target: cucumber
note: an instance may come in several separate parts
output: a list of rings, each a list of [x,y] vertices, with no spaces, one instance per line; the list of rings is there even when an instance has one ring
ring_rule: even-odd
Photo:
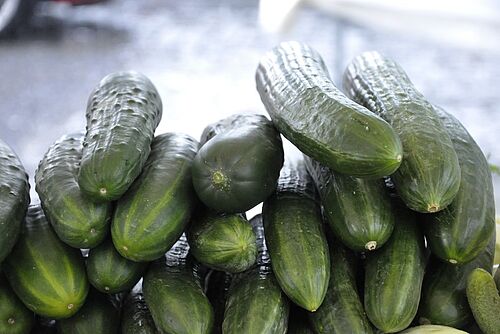
[[[209,126],[205,131],[201,141],[206,141],[208,137],[218,132],[202,146],[193,163],[193,184],[198,196],[205,205],[219,212],[232,213],[238,213],[245,212],[263,201],[274,191],[279,172],[283,164],[284,154],[280,135],[271,122],[264,115],[248,114],[242,114],[229,117]]]
[[[144,278],[143,285],[143,291],[146,303],[159,330],[172,334],[206,334],[211,333],[214,320],[214,314],[213,309],[201,286],[200,279],[193,268],[193,264],[187,256],[189,248],[186,240],[183,236],[166,254],[165,258],[154,262],[149,268]]]
[[[256,73],[257,89],[263,103],[273,122],[280,132],[301,151],[326,166],[338,172],[358,177],[379,178],[393,173],[400,166],[403,152],[400,140],[389,124],[363,107],[353,102],[334,86],[321,56],[309,46],[295,42],[282,43],[264,56],[261,60]]]
[[[140,173],[149,155],[154,132],[160,121],[162,113],[162,102],[156,89],[150,80],[142,74],[134,72],[117,72],[109,75],[102,79],[89,97],[86,115],[87,125],[78,180],[81,190],[95,201],[112,201],[121,197]]]
[[[400,137],[404,152],[403,160],[401,166],[391,177],[399,194],[407,206],[412,209],[423,213],[436,212],[443,209],[449,205],[459,190],[460,180],[460,168],[457,156],[449,135],[432,106],[419,91],[415,88],[406,74],[400,66],[393,61],[375,52],[366,52],[355,58],[348,67],[344,75],[344,87],[347,95],[388,121]]]
[[[116,250],[111,240],[106,240],[97,247],[90,250],[86,263],[87,276],[90,283],[98,290],[105,293],[116,293],[125,291],[130,289],[139,281],[147,267],[148,263],[134,262],[123,258]]]
[[[287,332],[287,327],[289,310],[289,306],[287,298],[281,290],[278,283],[271,270],[268,251],[265,245],[262,217],[263,216],[259,215],[250,220],[257,237],[257,245],[258,251],[257,266],[243,273],[235,275],[230,287],[225,307],[224,319],[222,328],[224,334],[283,334]]]
[[[15,294],[6,280],[0,272],[0,333],[17,334],[25,334],[29,333],[35,322],[34,314],[29,310],[26,307]]]
[[[290,305],[290,311],[288,323],[288,329],[287,334],[314,334],[314,332],[310,325],[308,320],[307,313],[304,309]]]
[[[121,325],[121,334],[160,334],[155,325],[153,319],[144,299],[141,286],[137,285],[130,293],[126,299],[122,310]]]
[[[22,222],[29,204],[29,190],[30,188],[27,175],[18,157],[6,143],[0,140],[0,240],[0,264],[11,251],[18,238],[21,228]]]
[[[455,264],[463,264],[474,259],[485,249],[495,230],[495,208],[492,179],[488,163],[482,151],[464,127],[455,117],[441,109],[437,108],[438,115],[450,136],[459,160],[461,171],[461,179],[459,192],[451,204],[445,209],[435,214],[424,216],[426,238],[433,254],[445,261]]]
[[[467,332],[462,331],[452,327],[436,325],[421,325],[423,326],[412,327],[400,333],[403,334],[467,334]]]
[[[366,315],[358,293],[356,278],[357,259],[355,253],[345,247],[338,241],[330,238],[330,257],[332,261],[329,285],[325,299],[317,311],[309,314],[309,319],[316,334],[327,333],[331,334],[340,333],[361,333],[368,334],[373,333],[371,325]]]
[[[111,227],[112,240],[119,253],[127,259],[138,262],[147,262],[161,257],[173,245],[183,232],[197,203],[197,199],[192,187],[191,174],[192,161],[198,149],[198,142],[188,135],[177,133],[165,133],[154,139],[150,155],[142,173],[127,192],[117,203]]]
[[[228,293],[232,278],[231,274],[221,271],[211,270],[208,274],[206,280],[206,293],[207,297],[212,305],[214,309],[214,325],[211,334],[222,334],[222,325],[224,318],[224,312],[225,304],[227,299]]]
[[[320,195],[324,214],[336,237],[349,248],[356,251],[370,251],[380,248],[389,238],[394,228],[395,220],[389,195],[383,180],[377,180],[357,178],[333,172],[312,159],[305,157],[307,168],[314,181]]]
[[[495,271],[494,277],[495,283],[497,287],[497,288],[500,292],[500,270],[498,268],[500,267],[497,267],[497,269]]]
[[[43,209],[54,230],[62,241],[75,248],[93,248],[103,241],[109,230],[112,207],[110,203],[95,203],[82,193],[78,184],[77,180],[83,145],[83,133],[62,136],[48,150],[39,164],[35,174],[36,190],[40,198]]]
[[[500,220],[496,219],[496,238],[495,253],[494,264],[496,265],[500,265]]]
[[[305,167],[303,159],[295,162],[287,161],[281,172],[276,192],[265,201],[262,209],[265,235],[274,274],[283,291],[294,303],[307,310],[313,312],[318,309],[326,295],[330,273],[330,260],[326,238],[324,234],[321,210],[314,185]]]
[[[386,333],[394,333],[402,330],[409,326],[417,313],[425,267],[426,256],[423,235],[417,226],[415,214],[403,207],[395,205],[396,215],[396,222],[393,234],[384,247],[368,255],[366,261],[364,295],[364,303],[367,316],[376,327]]]
[[[496,334],[500,333],[500,298],[499,291],[495,285],[494,279],[489,272],[477,267],[470,274],[467,281],[466,293],[468,301],[475,319],[482,331],[486,334]]]
[[[58,239],[44,215],[40,204],[29,207],[20,237],[12,252],[4,262],[3,270],[9,282],[16,294],[29,309],[42,316],[54,318],[67,318],[76,313],[84,303],[89,287],[85,272],[84,262],[80,250],[72,248]]]
[[[256,239],[252,227],[243,215],[233,214],[219,214],[209,209],[204,209],[192,220],[187,235],[191,254],[201,263],[213,269],[234,273],[245,271],[255,263],[257,254],[256,243]]]

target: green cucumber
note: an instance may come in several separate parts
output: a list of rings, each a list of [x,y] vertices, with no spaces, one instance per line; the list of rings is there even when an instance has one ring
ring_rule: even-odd
[[[222,325],[224,318],[224,312],[225,304],[227,299],[228,293],[232,278],[231,274],[221,271],[211,270],[208,274],[206,280],[206,293],[207,297],[212,305],[214,309],[214,324],[212,334],[222,334]]]
[[[303,159],[293,163],[287,161],[281,171],[276,192],[265,201],[263,207],[263,216],[265,237],[272,263],[272,269],[280,286],[285,293],[294,303],[307,310],[313,312],[318,309],[326,295],[330,273],[330,260],[326,238],[323,229],[323,223],[321,210],[314,185],[305,167]]]
[[[22,222],[29,204],[29,190],[30,188],[27,175],[18,157],[6,143],[0,140],[0,240],[0,265],[12,249],[18,238],[21,228]]]
[[[108,234],[112,208],[110,203],[95,203],[82,193],[77,182],[77,178],[83,145],[83,134],[64,135],[54,143],[45,154],[38,166],[35,176],[36,190],[40,198],[43,209],[49,221],[60,239],[69,245],[76,248],[91,248],[97,246]]]
[[[89,282],[98,290],[105,293],[116,293],[125,291],[131,289],[139,280],[146,269],[148,263],[134,262],[123,258],[116,250],[111,240],[106,240],[98,246],[90,250],[86,263],[87,275]]]
[[[381,247],[389,238],[392,233],[395,222],[391,201],[383,180],[362,179],[336,173],[312,159],[306,157],[307,168],[314,181],[320,195],[325,215],[331,228],[338,239],[349,248],[356,251],[374,250]]]
[[[80,250],[72,248],[60,241],[43,214],[42,208],[38,205],[29,207],[26,219],[19,239],[13,250],[4,263],[3,271],[16,294],[30,310],[40,315],[53,318],[67,318],[76,313],[84,303],[89,287],[85,272],[84,262]]]
[[[384,247],[367,255],[366,263],[364,293],[364,303],[367,316],[376,327],[386,333],[394,333],[402,330],[409,326],[416,314],[420,299],[421,288],[424,275],[426,256],[423,236],[417,225],[415,214],[403,207],[396,206],[396,222],[393,234]]]
[[[256,75],[257,89],[264,104],[273,122],[280,132],[301,151],[326,166],[338,172],[359,177],[379,178],[393,173],[400,166],[403,152],[400,140],[389,124],[362,106],[355,103],[349,99],[333,84],[325,64],[318,52],[306,45],[295,42],[282,43],[263,57],[258,67]]]
[[[450,136],[459,160],[461,171],[461,179],[459,192],[451,204],[443,210],[434,215],[424,215],[426,239],[433,254],[445,261],[455,264],[461,264],[471,261],[484,251],[491,237],[495,232],[495,206],[491,173],[486,158],[477,144],[464,127],[456,118],[442,110],[438,109],[438,114]]]
[[[421,325],[423,326],[412,327],[400,333],[403,334],[467,334],[467,332],[462,331],[452,327],[437,325]]]
[[[482,331],[486,334],[496,334],[500,333],[500,298],[499,291],[496,286],[493,278],[489,272],[477,267],[470,274],[467,281],[466,293],[468,301],[475,319]]]
[[[121,334],[160,334],[155,325],[153,319],[144,299],[141,286],[135,286],[126,299],[122,309],[121,326]]]
[[[165,257],[154,262],[149,268],[144,278],[143,285],[143,291],[146,303],[159,330],[172,334],[210,334],[212,329],[214,320],[213,309],[201,286],[200,279],[188,255],[189,247],[185,238],[181,238],[166,254]]]
[[[500,270],[498,268],[500,267],[497,267],[497,268],[494,275],[495,284],[496,284],[498,290],[500,291]]]
[[[198,149],[198,142],[188,135],[177,133],[165,133],[155,138],[152,145],[151,153],[145,165],[142,173],[127,192],[117,203],[111,227],[111,232],[114,245],[120,254],[127,259],[139,262],[146,262],[159,258],[173,245],[183,232],[186,227],[197,204],[197,199],[192,187],[191,174],[192,161]]]
[[[26,307],[15,294],[6,280],[0,272],[0,333],[17,334],[25,334],[30,333],[31,328],[34,326],[35,320],[34,314],[29,310]]]
[[[315,334],[309,322],[307,315],[307,311],[301,308],[291,305],[290,307],[290,311],[288,323],[288,329],[287,334]]]
[[[162,104],[158,92],[150,80],[142,74],[134,72],[117,72],[104,77],[89,97],[86,115],[87,125],[78,180],[81,190],[95,201],[112,201],[121,197],[140,173],[149,155],[154,132],[160,121],[162,113]]]
[[[240,213],[248,210],[263,201],[274,191],[279,172],[283,164],[284,154],[280,135],[271,122],[264,115],[248,114],[231,116],[207,127],[204,132],[203,141],[217,133],[202,146],[193,163],[193,184],[198,196],[205,205],[219,212],[232,213]]]
[[[460,180],[460,168],[457,156],[449,135],[439,118],[434,108],[414,86],[402,68],[393,61],[380,55],[376,52],[366,52],[355,58],[348,67],[344,75],[344,85],[347,95],[388,121],[400,137],[403,146],[404,154],[401,166],[391,177],[399,194],[407,206],[412,209],[423,213],[436,212],[443,209],[449,205],[459,190]]]

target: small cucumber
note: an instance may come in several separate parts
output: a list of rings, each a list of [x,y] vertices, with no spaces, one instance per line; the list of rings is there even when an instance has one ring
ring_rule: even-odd
[[[130,293],[126,299],[122,309],[121,326],[121,334],[160,334],[155,325],[153,319],[144,299],[141,286],[139,283]]]
[[[25,334],[30,333],[31,328],[34,326],[35,320],[34,314],[23,304],[15,294],[6,280],[0,272],[0,333],[13,334]]]
[[[437,325],[421,325],[423,326],[412,327],[400,333],[403,334],[468,334],[468,333],[457,329],[452,327]]]
[[[212,305],[214,309],[214,324],[212,334],[222,334],[222,325],[224,318],[224,312],[225,304],[227,299],[228,293],[232,278],[231,274],[221,271],[211,270],[208,274],[206,278],[206,293],[207,297]]]
[[[496,286],[493,278],[490,273],[480,268],[475,268],[470,274],[467,281],[466,293],[468,301],[475,319],[482,331],[486,334],[500,334],[500,298],[499,291]]]

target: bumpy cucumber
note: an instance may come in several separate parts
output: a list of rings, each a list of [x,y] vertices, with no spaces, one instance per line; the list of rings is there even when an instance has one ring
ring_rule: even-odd
[[[468,334],[468,333],[457,329],[452,327],[436,325],[421,325],[423,326],[412,327],[400,333],[403,334]]]
[[[153,139],[154,132],[160,121],[162,113],[162,104],[158,92],[149,79],[140,73],[132,72],[117,72],[104,77],[89,97],[86,115],[87,123],[86,132],[78,180],[81,190],[97,201],[109,201],[119,199],[140,173],[150,152],[150,146]]]
[[[43,214],[42,208],[38,205],[30,207],[19,239],[13,250],[4,263],[3,270],[11,286],[18,296],[29,309],[40,315],[53,318],[67,318],[76,313],[84,303],[89,287],[86,276],[83,258],[79,250],[72,248],[60,241]]]
[[[283,135],[304,153],[332,169],[338,172],[359,177],[380,177],[392,174],[400,165],[403,153],[400,140],[389,124],[365,108],[348,99],[333,83],[322,59],[318,52],[306,45],[295,42],[282,43],[263,57],[256,72],[257,90],[274,124]]]
[[[272,269],[282,289],[294,303],[311,312],[316,311],[323,301],[327,290],[330,273],[330,261],[327,242],[324,234],[321,210],[314,185],[305,167],[303,160],[293,163],[287,161],[281,172],[277,187],[276,192],[264,202],[263,210],[264,230],[267,244],[272,263]]]
[[[49,221],[60,239],[71,246],[77,248],[91,248],[97,246],[108,234],[112,208],[110,203],[95,203],[82,193],[77,182],[80,161],[82,156],[83,134],[64,135],[54,143],[45,154],[38,166],[35,176],[36,190],[40,198],[43,209]]]
[[[0,272],[0,333],[17,334],[25,334],[29,333],[35,322],[34,314],[29,310],[26,307],[15,294],[6,280]]]
[[[138,284],[130,293],[126,299],[122,309],[121,326],[121,334],[160,334],[155,325],[153,319],[144,299],[141,286]]]
[[[485,248],[495,230],[495,206],[491,174],[487,160],[479,147],[464,127],[456,118],[442,110],[438,108],[438,114],[441,120],[450,136],[459,160],[461,171],[461,179],[459,192],[450,205],[443,210],[433,215],[425,215],[425,234],[432,253],[443,260],[455,264],[462,264],[470,261],[477,257]]]
[[[208,137],[218,133],[202,146],[193,163],[193,184],[197,194],[205,205],[219,212],[232,213],[245,212],[263,201],[274,191],[279,172],[283,164],[284,154],[280,135],[271,122],[264,115],[247,114],[231,116],[207,127],[201,141],[206,141]]]
[[[120,254],[127,259],[144,262],[151,261],[160,257],[173,245],[183,232],[197,203],[197,199],[192,186],[191,175],[192,161],[198,149],[198,142],[188,135],[176,133],[167,133],[158,136],[154,139],[150,155],[142,173],[123,197],[118,201],[115,211],[111,228],[113,243]]]
[[[433,107],[413,85],[408,77],[401,67],[393,61],[380,55],[376,52],[367,52],[355,58],[348,67],[344,77],[344,86],[348,96],[352,98],[380,116],[390,123],[399,136],[402,142],[404,153],[403,161],[399,169],[391,176],[399,194],[407,206],[414,210],[425,213],[439,211],[449,205],[457,193],[460,185],[460,168],[457,156],[448,133],[440,120]]]
[[[222,334],[222,325],[224,318],[224,312],[225,304],[227,299],[228,293],[232,278],[232,275],[228,273],[220,271],[211,270],[208,274],[206,278],[206,293],[207,297],[212,305],[214,309],[214,324],[212,334]]]
[[[21,229],[22,222],[29,204],[29,190],[30,188],[27,175],[18,157],[6,143],[0,140],[0,234],[0,264],[10,252],[17,240]]]
[[[500,298],[499,291],[496,287],[494,280],[490,273],[480,268],[478,268],[473,270],[468,277],[466,291],[468,301],[475,319],[482,331],[486,334],[500,334]]]

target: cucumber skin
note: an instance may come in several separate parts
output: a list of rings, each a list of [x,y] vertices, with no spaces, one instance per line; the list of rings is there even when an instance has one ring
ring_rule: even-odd
[[[154,138],[151,153],[145,165],[142,173],[123,197],[117,203],[111,227],[112,240],[118,252],[127,259],[138,262],[147,262],[161,257],[176,241],[184,231],[198,202],[192,186],[191,177],[191,168],[194,157],[198,149],[198,142],[190,136],[178,133],[166,133]]]
[[[307,172],[303,160],[293,163],[285,163],[278,181],[276,192],[265,201],[262,209],[266,242],[271,260],[273,273],[285,294],[296,304],[305,309],[312,312],[316,311],[322,303],[327,291],[330,274],[330,260],[327,241],[323,229],[323,223],[320,205],[317,200],[317,195],[311,178]]]
[[[437,108],[440,119],[451,137],[454,147],[457,153],[461,169],[461,180],[459,192],[451,204],[441,212],[431,215],[424,215],[426,237],[432,253],[443,260],[455,264],[463,264],[473,260],[485,249],[491,236],[495,231],[495,206],[492,179],[489,165],[482,151],[464,127],[455,117],[441,109]]]
[[[77,180],[83,145],[83,134],[65,135],[58,139],[48,150],[39,164],[35,174],[36,190],[40,198],[42,206],[47,218],[60,239],[69,245],[76,248],[93,248],[103,241],[109,231],[112,209],[111,203],[95,203],[82,193],[78,184]]]
[[[480,268],[475,268],[468,277],[466,291],[468,301],[475,319],[482,331],[486,334],[496,334],[500,333],[500,299],[499,290],[496,288],[494,280],[490,273]]]
[[[34,314],[29,310],[26,307],[15,294],[2,274],[0,272],[0,333],[21,334],[30,333],[31,329],[34,325],[35,321]]]
[[[468,334],[468,333],[457,329],[452,327],[436,325],[421,325],[423,326],[412,327],[400,333],[403,334]]]
[[[3,270],[9,282],[16,294],[30,310],[40,315],[51,318],[67,318],[76,313],[83,305],[89,289],[89,285],[86,276],[84,262],[79,250],[70,247],[59,240],[44,216],[40,205],[30,206],[19,240],[12,252],[3,264]]]
[[[417,91],[406,74],[400,66],[393,61],[380,55],[376,52],[366,52],[355,58],[348,67],[343,77],[344,89],[349,97],[366,107],[388,121],[400,137],[403,146],[404,154],[401,166],[391,177],[399,194],[407,206],[413,210],[425,213],[439,211],[449,205],[457,193],[460,185],[460,167],[451,139],[432,106],[421,93]]]
[[[142,291],[142,289],[137,290],[134,288],[130,293],[125,301],[122,311],[121,324],[121,334],[159,334],[161,333],[157,330],[150,312],[146,305]]]
[[[305,159],[308,170],[314,181],[320,195],[326,218],[335,235],[341,242],[354,251],[374,250],[384,245],[393,232],[395,221],[391,201],[383,180],[362,179],[336,173],[312,159],[307,157]]]
[[[500,291],[500,271],[497,266],[497,268],[495,272],[494,278],[495,282],[496,285],[498,290]]]
[[[395,333],[408,327],[416,315],[419,302],[426,261],[424,238],[416,223],[415,214],[402,206],[396,208],[396,222],[394,231],[391,237],[384,247],[367,255],[366,261],[364,295],[364,304],[366,313],[371,322],[379,329],[387,333]]]
[[[117,72],[104,77],[92,92],[89,98],[86,115],[87,126],[78,180],[81,190],[95,201],[112,201],[121,197],[140,173],[149,155],[154,132],[160,121],[162,113],[162,104],[157,90],[148,78],[138,72]]]
[[[30,188],[27,175],[19,159],[12,149],[4,142],[0,140],[0,240],[0,264],[4,260],[11,251],[18,239],[22,224],[25,215],[30,201],[29,192]]]
[[[360,177],[379,178],[393,173],[400,165],[403,152],[400,140],[389,124],[363,107],[348,99],[340,90],[336,88],[330,78],[324,62],[318,52],[306,45],[295,42],[282,43],[264,56],[261,60],[256,73],[257,90],[273,122],[280,132],[301,151],[337,172]]]

